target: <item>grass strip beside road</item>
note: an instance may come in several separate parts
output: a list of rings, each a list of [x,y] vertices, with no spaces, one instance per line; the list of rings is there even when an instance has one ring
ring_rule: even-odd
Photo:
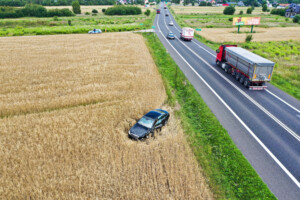
[[[191,147],[197,159],[199,164],[202,168],[217,199],[276,199],[240,151],[233,142],[227,132],[222,126],[199,95],[192,85],[186,78],[157,37],[152,34],[144,33],[143,35],[152,56],[163,78],[165,84],[169,102],[174,107],[177,101],[180,105],[180,109],[176,113],[181,119],[184,130]]]

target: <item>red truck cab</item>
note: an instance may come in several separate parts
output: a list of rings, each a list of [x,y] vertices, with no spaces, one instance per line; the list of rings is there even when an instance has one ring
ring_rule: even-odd
[[[156,10],[157,14],[160,14],[160,9],[158,9]]]
[[[226,62],[225,58],[226,54],[225,48],[228,47],[237,47],[237,45],[222,45],[219,47],[220,48],[216,50],[217,55],[216,58],[216,64],[219,66],[221,66],[222,62]]]

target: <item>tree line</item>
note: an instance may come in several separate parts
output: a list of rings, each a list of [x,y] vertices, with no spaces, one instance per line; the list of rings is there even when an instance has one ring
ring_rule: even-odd
[[[73,12],[70,10],[66,8],[64,9],[51,9],[47,10],[46,8],[41,5],[33,4],[26,4],[24,8],[4,7],[0,7],[0,18],[11,18],[30,17],[45,17],[64,16],[74,16]]]
[[[24,6],[29,3],[41,5],[46,6],[53,6],[72,5],[73,0],[0,0],[0,6],[8,6],[19,7]],[[79,0],[80,5],[114,5],[116,2],[116,0]]]

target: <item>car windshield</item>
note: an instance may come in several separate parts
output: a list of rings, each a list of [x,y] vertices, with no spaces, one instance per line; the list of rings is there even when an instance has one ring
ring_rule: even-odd
[[[143,117],[138,121],[138,125],[139,124],[148,128],[151,128],[153,126],[154,120],[150,118],[143,116],[145,117]]]
[[[169,33],[169,36],[173,36],[174,34],[173,33]]]

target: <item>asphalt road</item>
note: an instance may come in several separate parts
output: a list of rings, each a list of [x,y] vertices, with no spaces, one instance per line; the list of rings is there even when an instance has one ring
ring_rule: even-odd
[[[300,102],[296,99],[267,83],[267,90],[263,91],[251,91],[245,88],[230,75],[225,73],[222,69],[216,66],[215,61],[216,52],[195,39],[191,41],[184,41],[180,40],[180,27],[167,9],[163,9],[161,4],[161,14],[157,14],[154,24],[156,33],[162,43],[189,80],[229,134],[237,146],[278,199],[300,199]],[[172,32],[176,35],[176,40],[168,40],[166,36],[168,32]],[[174,26],[168,26],[170,21],[174,21]],[[164,15],[169,12],[169,16]]]

